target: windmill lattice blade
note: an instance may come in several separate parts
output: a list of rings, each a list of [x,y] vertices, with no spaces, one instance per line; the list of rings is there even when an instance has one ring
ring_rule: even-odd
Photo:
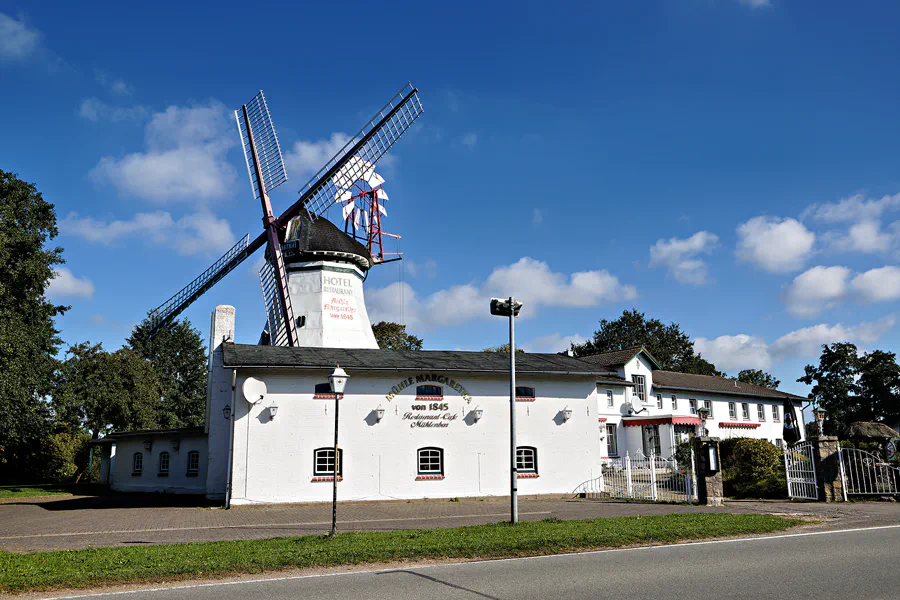
[[[377,173],[373,172],[370,178],[367,180],[370,187],[375,188],[385,183],[384,178]]]
[[[285,346],[290,346],[288,327],[294,327],[294,320],[289,295],[284,296],[287,306],[288,324],[284,322],[283,316],[285,312],[280,305],[279,295],[277,291],[277,282],[274,267],[270,261],[265,261],[263,267],[258,271],[265,304],[268,327],[270,338],[270,345]],[[281,261],[281,254],[277,253],[277,258]]]
[[[154,334],[162,327],[176,317],[192,303],[250,255],[250,238],[248,233],[205,271],[199,276],[164,303],[150,312],[148,316],[151,328],[150,335]]]
[[[355,182],[360,180],[394,144],[421,114],[423,110],[417,91],[411,84],[407,84],[331,159],[322,168],[300,191],[301,198],[278,219],[280,225],[284,224],[304,208],[312,215],[324,215],[342,190],[349,189]]]
[[[254,138],[255,145],[267,193],[282,184],[288,179],[279,142],[263,92],[261,90],[251,101],[246,104],[247,115]],[[247,125],[242,110],[236,110],[235,115],[247,166],[254,197],[259,200],[258,189],[248,133]]]

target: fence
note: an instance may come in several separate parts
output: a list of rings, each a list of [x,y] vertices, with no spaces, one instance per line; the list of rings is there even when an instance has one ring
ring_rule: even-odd
[[[818,500],[818,492],[813,445],[807,441],[784,448],[784,458],[786,473],[788,492],[789,497],[795,499]]]
[[[846,494],[855,495],[885,495],[900,494],[900,469],[889,464],[878,455],[862,450],[851,448],[841,448],[839,452],[842,476],[842,481]]]
[[[627,454],[624,458],[611,459],[603,464],[600,476],[582,483],[573,492],[592,498],[615,498],[669,502],[686,502],[693,503],[696,497],[696,487],[693,477],[693,469],[686,467],[680,468],[675,459],[666,459],[652,455],[648,457],[639,452],[633,457]]]

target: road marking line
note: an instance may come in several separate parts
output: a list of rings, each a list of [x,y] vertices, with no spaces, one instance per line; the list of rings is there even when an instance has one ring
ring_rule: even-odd
[[[0,540],[10,540],[55,537],[126,534],[204,530],[224,529],[260,528],[292,527],[330,525],[331,521],[321,522],[268,523],[252,524],[243,524],[211,526],[142,529],[136,530],[122,530],[87,532],[71,532],[8,536],[0,537]],[[410,521],[417,520],[431,520],[488,517],[507,517],[509,512],[496,513],[465,515],[451,515],[427,517],[416,517],[369,519],[338,521],[342,525],[360,523]],[[552,511],[538,511],[534,512],[522,512],[521,515],[537,515],[552,514]]]
[[[491,559],[396,568],[315,574],[214,582],[167,587],[149,588],[79,595],[47,597],[43,600],[72,600],[134,594],[184,590],[212,587],[298,580],[316,578],[370,574],[379,574],[453,566],[471,565],[556,558],[574,556],[603,554],[634,551],[642,551],[705,545],[734,543],[748,541],[757,541],[825,535],[900,528],[900,524],[882,526],[866,527],[838,530],[808,532],[789,534],[701,541],[647,546],[631,548],[622,548],[568,553],[499,559]]]

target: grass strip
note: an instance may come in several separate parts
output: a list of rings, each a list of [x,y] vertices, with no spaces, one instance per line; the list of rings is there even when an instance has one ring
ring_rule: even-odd
[[[13,498],[22,498],[38,496],[47,496],[65,494],[71,494],[70,490],[71,486],[52,484],[27,484],[23,485],[0,485],[0,499]]]
[[[639,517],[621,517],[566,521],[551,519],[521,523],[515,527],[504,523],[459,528],[343,533],[332,539],[322,536],[306,536],[270,539],[101,548],[24,554],[0,553],[0,593],[65,587],[76,588],[115,583],[153,582],[167,580],[263,572],[291,568],[321,567],[419,559],[464,559],[513,557],[561,553],[578,550],[670,543],[684,540],[769,533],[785,530],[801,522],[776,516],[717,513],[689,513]]]

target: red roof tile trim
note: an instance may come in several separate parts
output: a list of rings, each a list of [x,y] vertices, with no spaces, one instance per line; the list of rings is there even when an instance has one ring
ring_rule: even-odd
[[[760,423],[744,422],[720,422],[718,427],[733,428],[755,428],[760,426]]]
[[[310,482],[331,482],[334,480],[333,476],[318,476],[312,478]],[[341,482],[343,479],[342,475],[338,477],[338,482]]]
[[[446,477],[443,475],[419,475],[416,477],[416,481],[433,480],[442,480]]]
[[[443,400],[444,396],[419,396],[417,395],[415,399],[418,400]]]
[[[622,425],[626,427],[633,426],[642,426],[667,424],[696,425],[700,424],[700,419],[696,417],[662,417],[658,418],[653,418],[635,419],[629,420],[623,419]]]
[[[517,473],[517,478],[538,478],[540,474],[534,473]]]

